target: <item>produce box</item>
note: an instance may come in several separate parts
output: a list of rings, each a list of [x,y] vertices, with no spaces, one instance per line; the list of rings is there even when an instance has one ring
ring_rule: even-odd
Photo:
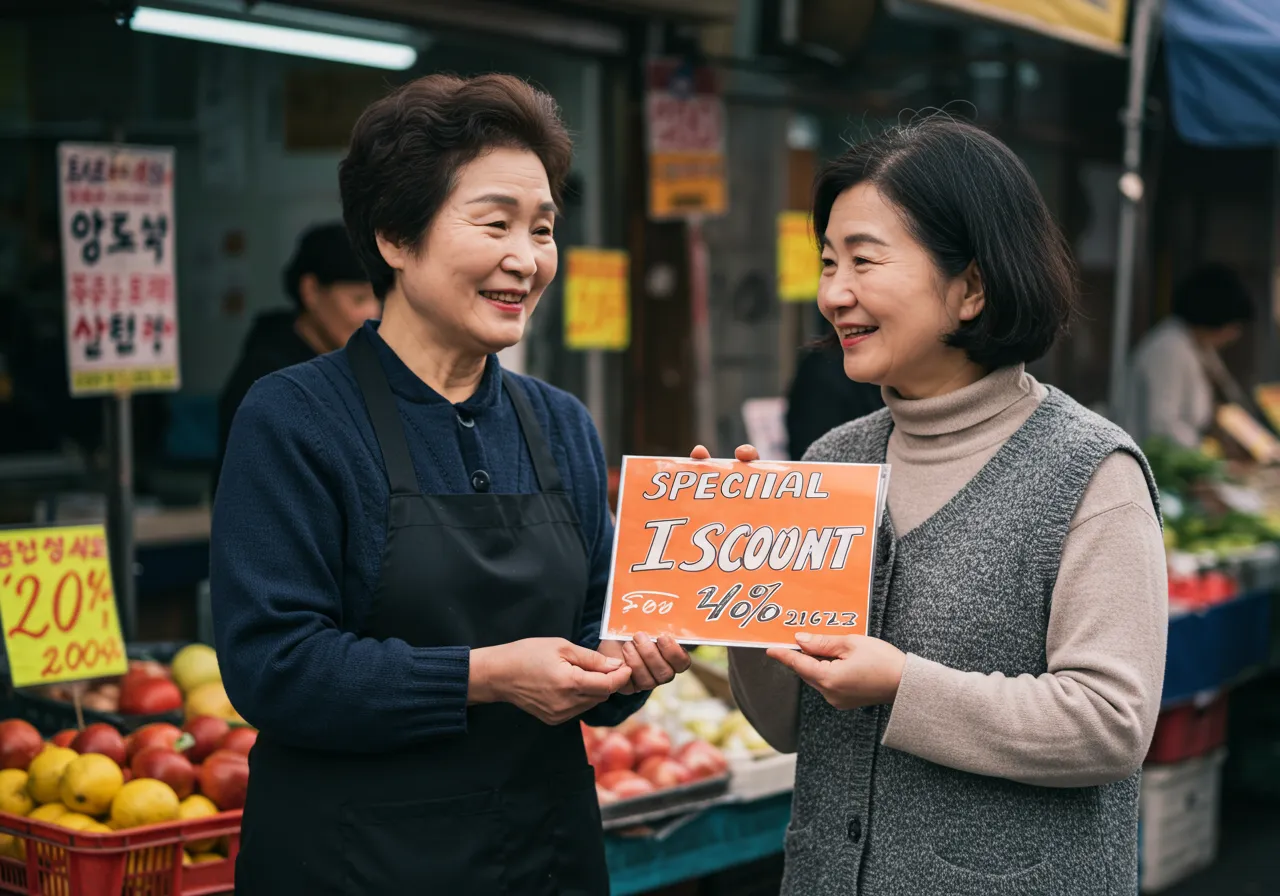
[[[1161,713],[1146,760],[1149,764],[1171,764],[1208,755],[1225,743],[1227,734],[1228,710],[1227,694],[1223,694],[1204,705],[1190,704],[1169,709]]]
[[[1165,707],[1191,701],[1199,694],[1222,690],[1246,674],[1267,664],[1270,652],[1271,594],[1256,591],[1243,593],[1232,600],[1199,611],[1172,614],[1169,621],[1167,657],[1163,687],[1162,701]]]
[[[731,763],[733,774],[730,790],[735,799],[746,801],[756,800],[792,791],[794,787],[797,756],[793,754],[775,754],[736,760]]]
[[[1211,755],[1168,766],[1150,766],[1144,770],[1140,803],[1142,892],[1158,892],[1212,864],[1217,857],[1222,769],[1227,751],[1220,750]]]
[[[45,735],[51,735],[61,730],[78,727],[74,704],[69,695],[69,687],[64,685],[17,689],[13,691],[11,701],[14,714],[31,722]],[[181,708],[166,712],[151,714],[128,714],[82,704],[83,719],[86,725],[101,722],[109,723],[126,734],[152,722],[166,722],[181,726],[184,712]],[[126,645],[126,655],[133,661],[169,664],[177,653],[185,646],[185,642],[144,642]],[[90,693],[98,693],[106,696],[114,688],[114,696],[118,697],[119,689],[114,678],[87,681]]]
[[[200,896],[230,892],[234,887],[234,867],[239,848],[242,811],[236,810],[201,819],[160,824],[107,834],[90,834],[0,811],[0,836],[12,843],[14,837],[22,840],[21,859],[8,852],[0,855],[0,893],[22,896]],[[184,866],[183,854],[203,841],[225,841],[226,858]]]

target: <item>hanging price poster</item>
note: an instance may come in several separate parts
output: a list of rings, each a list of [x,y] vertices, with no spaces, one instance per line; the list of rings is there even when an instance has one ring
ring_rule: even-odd
[[[777,217],[777,289],[780,300],[790,302],[811,302],[816,298],[822,270],[820,253],[813,235],[808,213],[799,211],[782,211]]]
[[[97,525],[0,530],[0,616],[13,684],[18,687],[122,674],[128,669],[112,585],[104,526]]]
[[[639,457],[623,457],[611,580],[602,625],[603,638],[628,641],[641,631],[653,637],[666,632],[685,644],[795,647],[795,633],[866,634],[878,527],[888,480],[887,465],[755,462]]]
[[[126,391],[168,391],[180,387],[174,254],[173,169],[174,152],[171,148],[65,143],[58,146],[60,209],[66,295],[66,332],[71,393],[78,396]]]
[[[571,349],[625,350],[629,344],[630,332],[629,281],[629,259],[626,251],[573,247],[568,250],[564,316],[565,345]]]

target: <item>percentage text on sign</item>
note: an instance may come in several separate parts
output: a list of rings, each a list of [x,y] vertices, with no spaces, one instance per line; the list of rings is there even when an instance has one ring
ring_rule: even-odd
[[[781,586],[781,581],[766,585],[762,584],[753,585],[748,591],[746,598],[735,601],[744,586],[739,583],[731,587],[717,601],[718,587],[710,586],[699,591],[700,600],[696,609],[708,610],[707,621],[717,621],[726,611],[732,620],[741,620],[738,628],[745,628],[752,620],[767,623],[779,617],[784,609],[771,601]]]
[[[79,620],[84,608],[86,582],[76,570],[68,570],[58,581],[54,588],[50,609],[51,623],[64,633],[69,633]],[[10,638],[25,636],[37,640],[43,638],[50,631],[50,621],[37,628],[31,618],[40,601],[41,581],[33,575],[27,575],[18,580],[13,590],[16,595],[26,601],[20,620],[7,632]],[[110,604],[111,590],[105,587],[107,574],[90,570],[87,574],[90,611],[103,602]],[[108,609],[104,609],[102,627],[109,627],[110,618]],[[2,581],[5,588],[10,585],[13,576],[7,574]]]

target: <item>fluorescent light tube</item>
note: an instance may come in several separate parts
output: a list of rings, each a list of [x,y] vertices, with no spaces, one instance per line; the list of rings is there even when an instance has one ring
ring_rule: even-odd
[[[174,11],[142,6],[137,8],[131,20],[131,28],[135,31],[369,66],[383,69],[406,70],[416,62],[417,50],[407,45],[213,16]]]

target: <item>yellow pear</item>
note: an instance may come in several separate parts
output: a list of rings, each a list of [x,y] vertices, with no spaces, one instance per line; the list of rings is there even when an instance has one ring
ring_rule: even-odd
[[[163,782],[152,779],[136,779],[125,784],[116,795],[110,806],[112,828],[119,830],[178,820],[181,803],[172,788]]]
[[[19,769],[5,769],[0,772],[0,811],[24,816],[31,812],[35,804],[27,790],[29,776],[26,771]]]
[[[35,803],[42,805],[59,801],[61,780],[66,768],[80,756],[75,751],[68,748],[50,747],[34,758],[29,766],[28,791]]]
[[[124,784],[123,773],[115,761],[105,755],[89,753],[79,757],[70,763],[64,771],[60,786],[61,801],[72,810],[90,816],[100,816],[107,813],[116,795]]]

